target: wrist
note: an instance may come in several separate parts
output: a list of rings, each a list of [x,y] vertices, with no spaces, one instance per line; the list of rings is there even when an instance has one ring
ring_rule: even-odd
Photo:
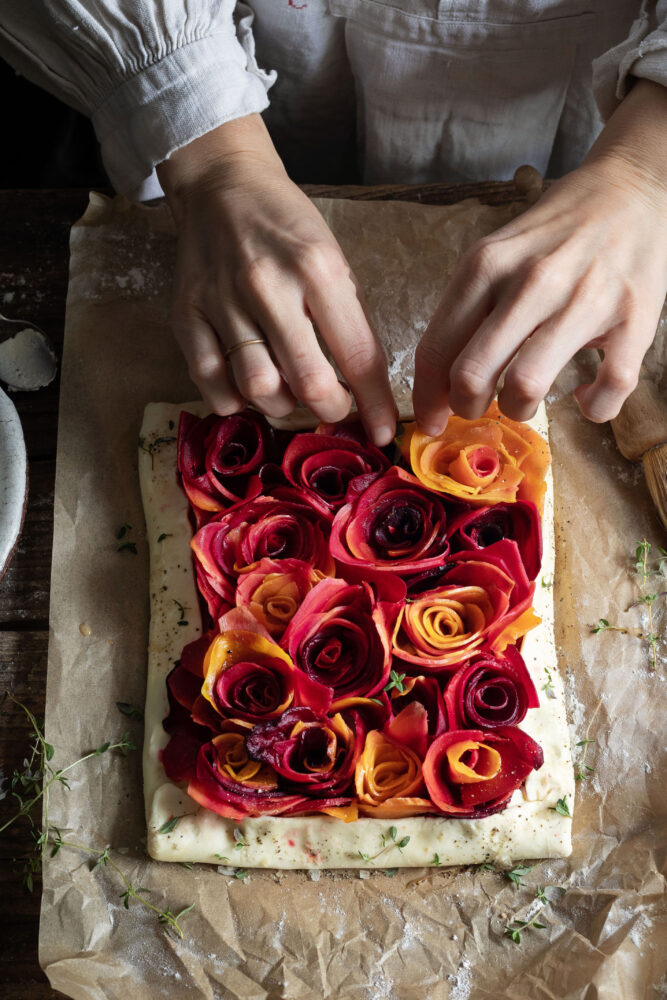
[[[667,178],[664,165],[667,159],[667,88],[647,80],[639,80],[609,120],[583,162],[582,167],[592,170],[604,179],[637,193],[662,209],[667,209]]]
[[[192,197],[220,187],[231,187],[256,170],[268,174],[278,171],[286,173],[259,113],[253,114],[223,124],[175,151],[169,158],[157,166],[157,174],[166,196],[175,213]]]

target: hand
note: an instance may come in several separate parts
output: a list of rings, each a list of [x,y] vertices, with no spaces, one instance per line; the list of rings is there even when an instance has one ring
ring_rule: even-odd
[[[384,354],[369,325],[359,287],[331,231],[307,197],[290,181],[258,114],[225,124],[178,151],[157,169],[179,227],[173,314],[174,331],[188,364],[190,375],[213,411],[223,415],[240,410],[248,401],[270,417],[283,417],[293,409],[296,399],[308,405],[320,420],[328,422],[345,418],[351,399],[318,344],[317,329],[355,397],[361,417],[371,438],[379,447],[391,442],[396,418]],[[250,340],[264,340],[233,351],[225,361],[226,350]]]
[[[583,415],[598,423],[613,418],[637,383],[641,362],[654,337],[667,287],[667,193],[663,169],[667,152],[667,89],[640,80],[609,122],[582,166],[554,184],[537,204],[509,224],[476,244],[461,259],[416,352],[414,400],[415,416],[424,431],[435,436],[443,430],[452,411],[468,419],[481,416],[493,398],[500,375],[509,364],[498,400],[501,412],[518,421],[531,418],[564,364],[582,347],[601,348],[604,355],[593,383],[579,386],[574,393]]]

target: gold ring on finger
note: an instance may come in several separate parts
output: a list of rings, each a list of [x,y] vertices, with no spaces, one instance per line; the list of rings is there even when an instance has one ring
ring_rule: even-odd
[[[255,344],[262,344],[266,346],[266,341],[262,338],[255,338],[242,341],[224,350],[223,355],[225,361],[236,351],[247,346]]]

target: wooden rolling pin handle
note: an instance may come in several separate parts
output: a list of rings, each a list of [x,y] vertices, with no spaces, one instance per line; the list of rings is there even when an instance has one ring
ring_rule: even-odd
[[[642,457],[643,464],[646,481],[652,498],[664,525],[667,529],[667,441],[648,450]]]
[[[526,201],[530,204],[535,203],[539,198],[543,189],[543,179],[539,172],[535,167],[526,164],[519,167],[515,172],[513,178],[514,183],[519,193],[523,195]]]

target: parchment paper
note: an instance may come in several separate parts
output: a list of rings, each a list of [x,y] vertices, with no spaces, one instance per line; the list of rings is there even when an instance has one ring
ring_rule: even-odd
[[[181,867],[148,860],[146,853],[139,752],[124,758],[106,754],[73,769],[70,792],[58,787],[50,802],[51,821],[80,844],[111,844],[113,859],[154,904],[176,912],[193,901],[197,906],[183,921],[183,941],[165,935],[151,912],[133,902],[125,911],[121,897],[124,887],[113,869],[92,867],[87,855],[64,848],[45,864],[39,957],[53,987],[74,998],[268,1000],[646,1000],[666,995],[667,912],[660,866],[665,846],[664,773],[661,769],[664,659],[654,674],[642,641],[617,633],[590,634],[588,626],[602,617],[634,626],[644,623],[640,608],[625,613],[637,594],[631,573],[635,543],[643,537],[665,545],[640,469],[619,456],[609,428],[585,422],[569,393],[592,373],[592,352],[585,352],[563,371],[548,398],[555,479],[557,540],[556,629],[574,742],[581,739],[598,702],[586,762],[596,769],[578,789],[572,859],[535,866],[518,890],[502,874],[474,869],[400,871],[393,879],[379,871],[322,873],[317,882],[300,872],[255,872],[245,881],[229,878],[210,866]],[[148,614],[148,562],[136,469],[137,436],[144,404],[151,400],[186,401],[195,392],[167,328],[173,233],[169,213],[96,198],[74,230],[62,381],[57,472],[46,728],[60,766],[129,728],[140,746],[142,725],[117,713],[116,701],[143,705]],[[393,336],[416,340],[462,247],[507,220],[512,210],[376,203],[323,205],[366,292],[378,323],[393,323]],[[507,922],[535,915],[537,884],[568,889],[536,918],[548,927],[523,931],[520,946],[502,934]],[[665,386],[665,320],[648,367]],[[117,529],[126,522],[138,553],[118,552]]]

